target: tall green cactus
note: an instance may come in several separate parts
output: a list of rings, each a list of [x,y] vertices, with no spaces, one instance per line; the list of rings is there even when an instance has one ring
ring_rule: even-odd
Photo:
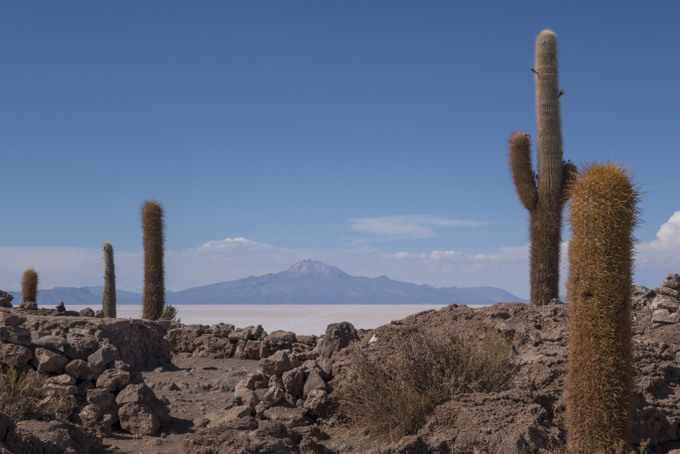
[[[530,213],[530,264],[531,302],[537,305],[543,305],[558,297],[559,291],[559,265],[562,209],[566,200],[565,189],[568,178],[576,169],[572,163],[563,163],[559,102],[561,94],[558,86],[557,41],[555,33],[549,30],[543,30],[536,39],[535,66],[536,104],[538,131],[538,176],[532,170],[529,135],[522,131],[513,133],[509,141],[511,170],[517,193],[521,202]]]
[[[116,298],[115,275],[113,248],[110,242],[105,242],[103,245],[103,258],[105,266],[104,279],[104,286],[102,298],[102,310],[105,317],[116,318]]]
[[[165,303],[164,270],[164,244],[163,221],[163,212],[161,204],[156,201],[146,201],[142,208],[143,245],[144,249],[144,278],[143,311],[142,318],[152,320],[158,320],[162,313]]]
[[[633,408],[633,359],[631,313],[633,230],[637,220],[637,204],[640,194],[637,187],[633,185],[628,171],[617,164],[589,164],[571,187],[571,202],[568,222],[571,226],[572,236],[569,246],[569,274],[567,282],[567,297],[569,304],[570,346],[566,387],[567,407],[566,418],[568,452],[629,453]]]
[[[23,275],[22,284],[22,302],[37,302],[38,284],[38,273],[32,268],[25,271]]]

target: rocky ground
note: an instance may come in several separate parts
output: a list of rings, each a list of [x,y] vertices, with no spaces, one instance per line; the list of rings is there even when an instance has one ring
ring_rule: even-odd
[[[528,453],[558,445],[563,441],[564,387],[568,344],[568,305],[556,304],[540,307],[517,303],[504,303],[481,308],[452,305],[437,311],[426,311],[366,332],[357,332],[347,323],[332,325],[321,339],[284,332],[266,333],[256,326],[240,330],[229,325],[197,326],[102,319],[0,307],[0,364],[47,372],[54,388],[73,399],[71,423],[27,421],[12,426],[0,416],[0,453],[8,447],[13,452],[206,453]],[[333,411],[333,397],[350,373],[349,360],[351,351],[359,350],[375,362],[388,359],[398,341],[416,332],[425,333],[445,330],[470,334],[501,333],[512,342],[512,375],[502,388],[492,392],[470,392],[439,404],[414,434],[395,440],[377,437],[362,427],[349,426]],[[680,275],[671,275],[657,288],[634,287],[633,321],[636,366],[634,442],[649,440],[652,453],[680,453]]]

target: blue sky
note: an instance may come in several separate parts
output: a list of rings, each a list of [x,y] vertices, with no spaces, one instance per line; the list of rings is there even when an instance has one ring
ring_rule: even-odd
[[[356,275],[379,276],[438,286],[500,286],[522,297],[528,296],[527,233],[528,215],[516,197],[508,168],[507,139],[515,129],[535,134],[533,54],[535,36],[546,27],[558,34],[564,157],[578,164],[592,160],[619,160],[630,166],[647,195],[642,199],[635,282],[654,287],[669,272],[680,272],[680,197],[678,187],[680,128],[680,2],[422,1],[63,1],[0,2],[0,213],[0,289],[17,290],[24,269],[36,267],[42,287],[100,285],[103,268],[100,250],[104,240],[114,244],[119,289],[140,290],[142,281],[140,206],[145,199],[161,200],[166,212],[167,287],[171,290],[279,271],[304,257],[323,261]]]

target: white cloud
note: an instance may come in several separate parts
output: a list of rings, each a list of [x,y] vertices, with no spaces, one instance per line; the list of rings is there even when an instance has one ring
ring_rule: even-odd
[[[398,239],[415,239],[430,238],[436,236],[435,228],[468,227],[472,227],[484,224],[483,222],[464,220],[453,220],[427,215],[405,215],[401,216],[369,217],[351,219],[351,230],[366,234],[383,236]]]
[[[666,274],[671,273],[680,273],[680,211],[676,211],[669,219],[666,223],[662,224],[656,234],[656,239],[649,242],[641,242],[636,245],[635,252],[636,278],[640,280],[643,285],[650,286],[656,286],[660,281],[664,280]]]

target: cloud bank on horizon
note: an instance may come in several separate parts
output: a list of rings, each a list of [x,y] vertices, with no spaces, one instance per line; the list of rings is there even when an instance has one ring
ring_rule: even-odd
[[[528,245],[502,247],[492,254],[467,254],[453,250],[434,250],[417,253],[409,252],[383,253],[371,248],[336,250],[316,248],[287,248],[238,237],[210,241],[198,247],[179,251],[166,251],[166,287],[173,291],[257,275],[280,272],[296,262],[305,259],[313,259],[338,267],[349,274],[373,277],[384,275],[396,280],[439,287],[463,287],[486,286],[500,287],[522,298],[528,296]],[[20,281],[24,270],[34,266],[40,275],[40,287],[49,288],[60,286],[85,286],[102,285],[103,265],[100,250],[70,247],[0,247],[0,289],[11,291],[20,290]],[[669,273],[680,272],[680,209],[660,226],[654,240],[636,244],[634,283],[654,287]],[[390,216],[384,217],[353,219],[351,230],[374,235],[382,233],[385,237],[410,235],[414,238],[435,232],[427,230],[442,227],[473,227],[476,222],[447,220],[432,216]],[[141,291],[143,259],[142,252],[115,251],[117,287],[122,290]],[[566,277],[568,244],[564,242],[562,253],[562,281]]]

